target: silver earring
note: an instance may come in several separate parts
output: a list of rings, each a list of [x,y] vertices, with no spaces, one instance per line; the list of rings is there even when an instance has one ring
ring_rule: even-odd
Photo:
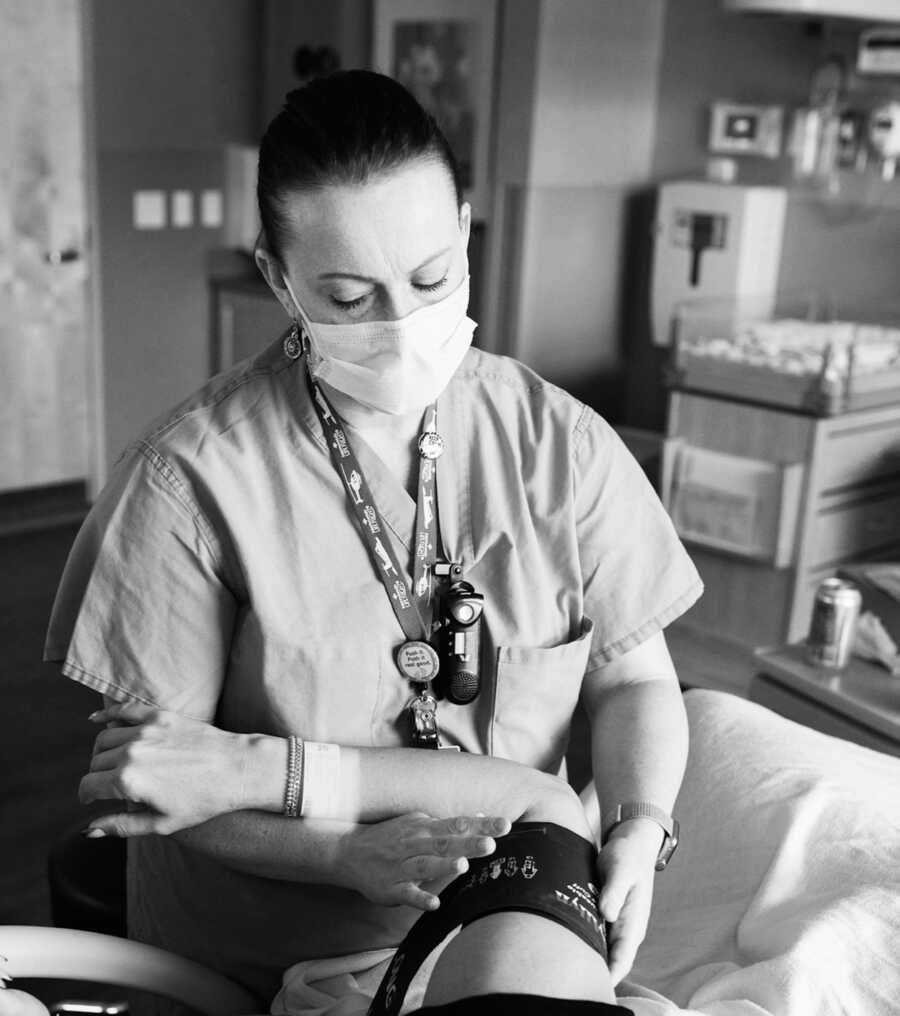
[[[285,355],[292,360],[297,360],[302,354],[305,348],[304,343],[301,337],[301,331],[297,321],[294,321],[288,334],[283,341],[283,350]]]

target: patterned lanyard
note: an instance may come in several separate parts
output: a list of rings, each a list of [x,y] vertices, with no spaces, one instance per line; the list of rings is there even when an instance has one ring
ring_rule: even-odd
[[[439,657],[430,643],[433,627],[433,588],[436,575],[459,578],[462,574],[460,565],[438,563],[439,529],[437,515],[436,461],[443,451],[443,442],[436,429],[436,405],[431,405],[426,412],[426,427],[418,442],[420,458],[414,543],[414,557],[412,590],[406,582],[363,472],[342,424],[319,386],[307,370],[307,382],[311,398],[324,431],[332,461],[340,477],[371,559],[407,641],[397,649],[396,662],[399,670],[417,689],[417,695],[408,705],[413,727],[413,742],[424,747],[440,747],[435,717],[437,704],[429,688],[439,669]]]

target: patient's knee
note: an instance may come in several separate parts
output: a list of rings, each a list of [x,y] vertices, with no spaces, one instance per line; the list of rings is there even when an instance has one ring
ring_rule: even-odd
[[[592,834],[582,805],[577,794],[565,780],[545,773],[538,773],[532,789],[528,806],[521,817],[522,821],[552,822],[564,827],[588,839],[592,839]]]

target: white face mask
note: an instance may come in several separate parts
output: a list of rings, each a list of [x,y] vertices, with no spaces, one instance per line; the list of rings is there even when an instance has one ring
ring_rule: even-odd
[[[467,276],[450,295],[435,303],[424,306],[397,321],[328,324],[311,322],[300,306],[286,277],[284,281],[310,340],[310,369],[314,378],[323,381],[362,404],[391,415],[400,415],[422,409],[433,402],[446,387],[470,346],[476,323],[467,317],[470,280]]]

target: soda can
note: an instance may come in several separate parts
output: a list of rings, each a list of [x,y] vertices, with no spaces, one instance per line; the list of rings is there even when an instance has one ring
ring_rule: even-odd
[[[832,669],[841,669],[847,664],[852,650],[861,603],[861,592],[852,582],[833,577],[823,580],[816,591],[806,649],[807,660],[815,666]]]

